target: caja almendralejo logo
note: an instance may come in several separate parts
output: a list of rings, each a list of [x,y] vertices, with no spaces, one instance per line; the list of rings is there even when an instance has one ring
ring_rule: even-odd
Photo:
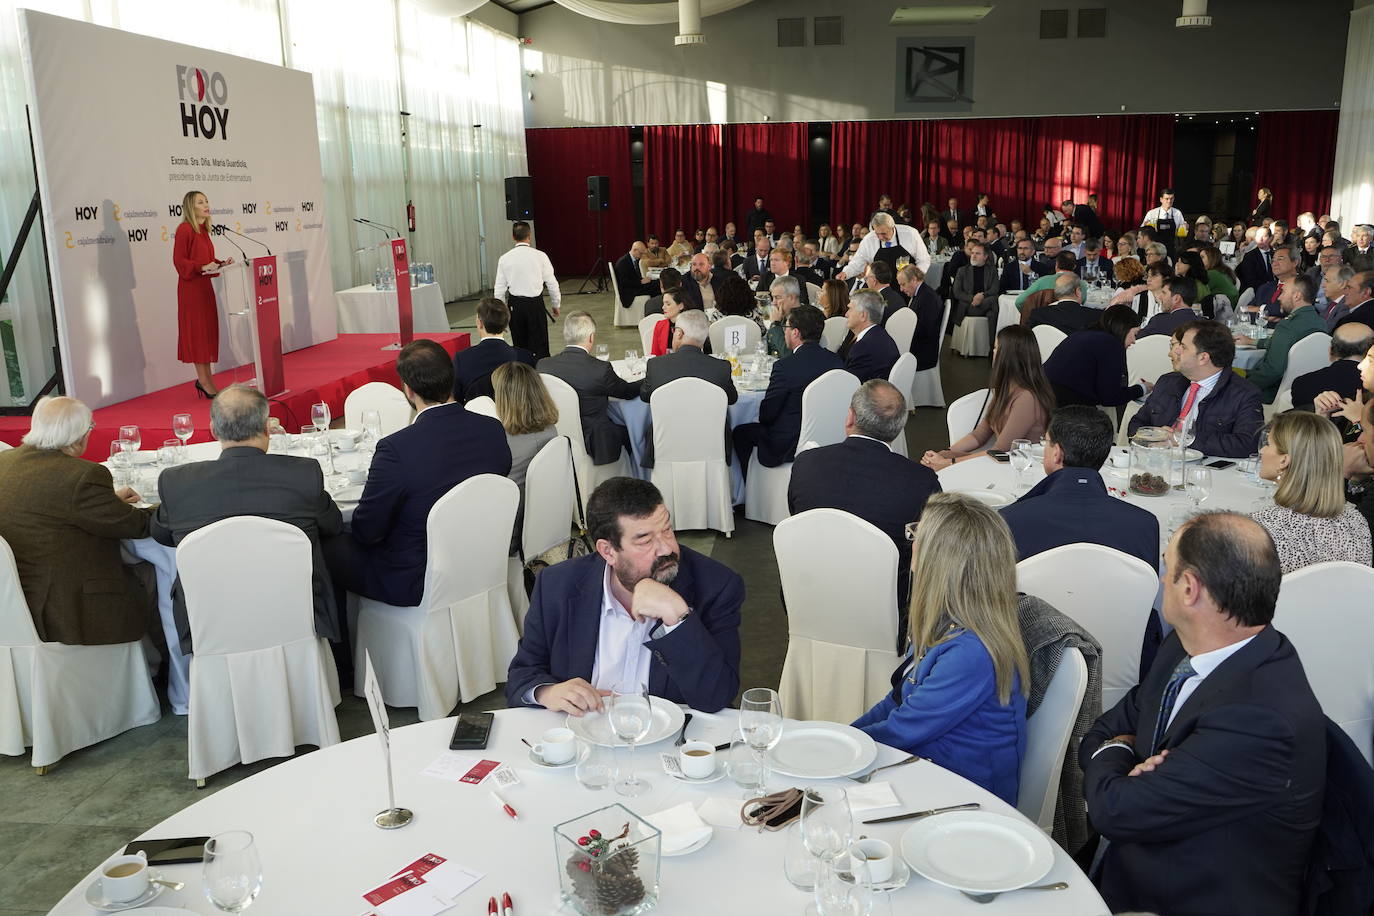
[[[180,101],[180,119],[184,137],[203,139],[227,139],[227,131],[229,91],[227,80],[219,71],[212,72],[199,68],[175,65]]]

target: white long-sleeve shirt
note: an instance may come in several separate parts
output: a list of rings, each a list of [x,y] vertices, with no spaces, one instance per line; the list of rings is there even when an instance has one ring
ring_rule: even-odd
[[[900,244],[910,255],[911,261],[925,273],[929,271],[931,260],[926,244],[918,231],[910,226],[897,224],[893,242]],[[841,275],[846,279],[862,275],[868,264],[872,262],[880,246],[880,241],[875,231],[870,231],[862,240],[858,249]]]
[[[560,308],[561,294],[551,263],[547,255],[524,242],[520,242],[498,259],[493,296],[503,302],[507,302],[507,294],[531,298],[540,296],[544,288],[548,290],[552,308],[556,310]]]

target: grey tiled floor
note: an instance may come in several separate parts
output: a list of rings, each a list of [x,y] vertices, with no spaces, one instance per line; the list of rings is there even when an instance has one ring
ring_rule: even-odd
[[[166,712],[160,721],[67,756],[45,776],[36,776],[25,758],[0,758],[0,915],[44,913],[80,879],[119,846],[181,809],[213,792],[273,765],[277,760],[236,767],[210,778],[206,789],[197,791],[187,778],[186,719]],[[742,629],[742,681],[746,686],[777,685],[786,649],[787,633],[769,527],[740,518],[731,540],[705,531],[681,534],[682,543],[713,556],[742,574],[748,593]],[[610,328],[610,294],[574,295],[578,282],[565,283],[564,312],[583,308],[594,315],[602,329],[600,338],[615,353],[640,346],[636,329]],[[945,352],[943,378],[947,401],[986,384],[988,360],[965,360]],[[943,410],[920,409],[906,427],[911,455],[947,444]],[[341,735],[345,740],[373,731],[365,702],[347,695],[337,711]],[[455,328],[471,330],[475,299],[448,304],[449,319]],[[467,709],[493,709],[505,705],[498,690],[467,705]],[[414,709],[391,710],[393,727],[416,722]],[[561,347],[560,326],[551,329],[555,353]]]

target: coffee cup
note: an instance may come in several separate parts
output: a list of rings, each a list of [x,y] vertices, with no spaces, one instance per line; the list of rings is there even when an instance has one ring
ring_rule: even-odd
[[[716,767],[716,753],[715,748],[712,744],[702,741],[688,741],[683,744],[679,751],[679,765],[684,776],[695,779],[701,779],[709,777],[714,774]]]
[[[1125,468],[1129,466],[1130,457],[1128,451],[1122,448],[1116,448],[1111,451],[1110,459],[1113,466],[1119,468]]]
[[[340,451],[345,452],[356,450],[357,445],[357,438],[356,434],[350,431],[341,431],[337,434],[336,443]]]
[[[555,728],[544,732],[539,741],[533,747],[534,752],[546,763],[552,765],[559,765],[571,761],[576,751],[575,735],[571,730],[564,728]]]
[[[865,839],[858,842],[854,845],[867,861],[871,881],[875,884],[886,883],[892,879],[893,871],[893,848],[889,843],[875,839]]]
[[[352,468],[345,472],[348,480],[351,485],[361,485],[366,483],[368,475],[368,468]]]
[[[144,853],[119,856],[107,862],[101,869],[101,888],[106,900],[113,903],[125,903],[137,899],[147,891],[149,880],[147,863]]]

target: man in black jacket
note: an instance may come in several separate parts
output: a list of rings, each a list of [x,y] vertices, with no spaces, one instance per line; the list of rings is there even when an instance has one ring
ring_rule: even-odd
[[[917,324],[909,352],[917,357],[917,372],[937,366],[939,358],[939,350],[943,337],[942,321],[944,312],[944,305],[936,291],[925,283],[925,273],[914,264],[909,264],[898,270],[898,283],[900,289],[917,316]]]
[[[1330,346],[1330,365],[1295,378],[1292,387],[1293,406],[1298,409],[1312,410],[1318,394],[1332,390],[1345,399],[1351,399],[1364,388],[1360,366],[1374,343],[1374,329],[1359,323],[1350,323],[1337,328],[1333,334]]]
[[[494,393],[490,379],[491,373],[499,366],[509,362],[523,362],[533,367],[537,361],[532,352],[508,345],[502,336],[509,324],[510,313],[505,303],[493,298],[483,298],[476,309],[476,325],[479,339],[477,343],[456,353],[453,360],[454,374],[453,398],[463,404],[479,396],[493,397]]]
[[[688,276],[683,277],[681,290],[685,307],[689,309],[703,309],[716,306],[716,298],[724,281],[724,275],[719,276],[712,270],[709,257],[704,253],[697,253],[691,258]]]
[[[884,306],[881,324],[885,326],[890,318],[899,310],[907,307],[907,301],[898,288],[894,285],[895,275],[891,264],[881,261],[874,261],[867,266],[865,273],[865,282],[868,288],[882,297]]]
[[[561,353],[540,360],[535,368],[542,374],[552,375],[567,383],[578,393],[580,417],[586,449],[594,464],[602,465],[616,462],[630,441],[625,427],[613,422],[608,414],[608,397],[627,399],[639,396],[641,382],[626,382],[618,376],[609,362],[598,359],[591,354],[595,346],[596,326],[594,319],[587,312],[575,312],[565,317],[563,330],[566,347]]]
[[[644,243],[636,240],[632,245],[630,251],[616,261],[614,266],[616,281],[622,306],[629,307],[637,296],[655,296],[659,291],[657,282],[650,280],[642,280],[638,262],[644,257],[646,250]]]
[[[851,335],[841,347],[841,355],[845,360],[845,369],[863,382],[872,379],[886,379],[900,356],[896,344],[881,325],[885,300],[870,290],[864,290],[853,294],[845,317]]]
[[[753,208],[744,220],[746,237],[752,238],[755,231],[764,229],[766,224],[772,221],[772,216],[764,206],[764,201],[762,196],[754,199]]]

